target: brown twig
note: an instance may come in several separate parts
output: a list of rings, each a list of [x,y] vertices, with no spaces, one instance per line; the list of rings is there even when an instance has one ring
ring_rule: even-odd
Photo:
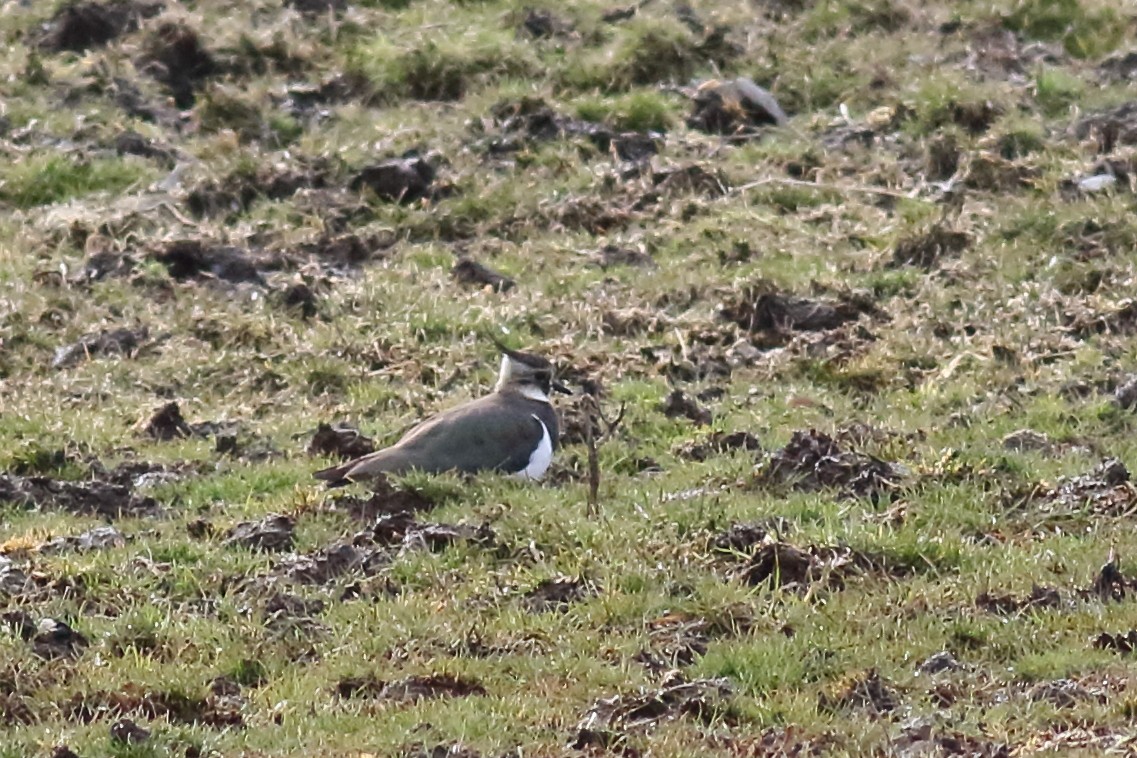
[[[596,395],[589,393],[583,396],[580,405],[585,417],[585,442],[588,454],[589,491],[588,496],[588,513],[590,517],[599,515],[599,499],[600,471],[597,447],[616,432],[625,416],[626,403],[622,403],[615,419],[610,420],[604,415]],[[598,437],[595,432],[599,427],[601,421],[604,425],[604,429]]]

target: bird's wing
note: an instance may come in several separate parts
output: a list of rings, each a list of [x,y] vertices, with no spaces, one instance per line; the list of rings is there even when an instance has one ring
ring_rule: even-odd
[[[534,414],[507,413],[499,395],[489,395],[432,417],[415,427],[393,446],[335,467],[316,472],[315,476],[335,484],[372,477],[381,472],[397,473],[415,469],[433,473],[451,470],[471,472],[492,469],[513,472],[520,471],[528,465],[531,452],[536,448],[544,432],[543,424]]]

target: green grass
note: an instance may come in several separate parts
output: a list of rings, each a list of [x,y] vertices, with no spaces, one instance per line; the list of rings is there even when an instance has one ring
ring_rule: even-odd
[[[215,58],[218,73],[195,83],[192,110],[172,111],[170,91],[135,59],[170,13],[81,56],[36,47],[54,8],[19,8],[0,19],[9,47],[1,54],[0,207],[0,279],[0,498],[13,481],[81,485],[117,465],[154,467],[133,494],[154,498],[157,513],[115,518],[0,501],[0,755],[45,755],[61,743],[83,756],[437,754],[460,744],[480,755],[567,753],[594,703],[652,695],[679,678],[726,678],[735,693],[705,713],[613,730],[629,750],[665,756],[744,755],[822,747],[835,756],[914,752],[907,724],[931,722],[935,735],[989,751],[1101,754],[1133,734],[1132,660],[1092,640],[1137,628],[1137,605],[1088,591],[1113,550],[1125,577],[1135,573],[1130,489],[1075,484],[1107,456],[1137,468],[1134,414],[1113,399],[1134,366],[1132,197],[1121,191],[1075,196],[1065,186],[1101,160],[1129,161],[1127,145],[1099,156],[1101,134],[1070,138],[1071,122],[1133,96],[1096,68],[1124,40],[1125,14],[1104,1],[713,3],[648,3],[605,21],[612,3],[545,4],[551,27],[519,0],[366,2],[308,16],[261,0],[252,4],[200,4],[177,13]],[[428,414],[490,391],[498,366],[485,331],[546,355],[570,376],[598,380],[606,413],[624,418],[600,449],[600,514],[588,514],[587,450],[565,444],[547,481],[411,474],[398,482],[435,501],[418,521],[492,529],[493,538],[426,550],[396,542],[326,581],[303,581],[305,562],[368,547],[346,496],[366,496],[366,487],[328,493],[309,476],[330,461],[305,452],[316,425],[349,420],[383,446]],[[857,471],[875,459],[895,465],[896,485],[875,498],[852,495],[867,479],[820,489],[766,477],[771,455],[810,428],[833,437]],[[705,79],[745,76],[774,92],[792,121],[748,139],[691,130],[689,92]],[[495,106],[523,101],[619,131],[657,132],[658,154],[634,166],[581,134],[555,135],[521,118],[504,134]],[[837,327],[805,332],[779,316],[776,329],[756,334],[726,318],[746,291],[779,293],[865,313]],[[177,282],[157,256],[173,240],[195,239],[248,253],[267,285],[226,283],[213,273]],[[438,172],[433,194],[403,205],[347,188],[358,170],[414,149]],[[807,586],[780,586],[794,566],[748,585],[744,569],[774,548],[713,549],[716,538],[740,524],[820,557]],[[345,678],[445,677],[475,682],[485,693],[407,702],[337,694]],[[238,424],[235,454],[210,437],[155,441],[142,432],[154,411],[173,399],[188,422]],[[17,612],[67,622],[90,643],[74,659],[44,660],[20,634]],[[143,325],[151,335],[135,355],[104,353],[52,369],[54,352],[89,334]],[[317,181],[200,219],[188,211],[190,192],[268,186],[295,173]],[[291,552],[264,552],[225,542],[230,528],[274,513],[295,521]],[[970,241],[921,267],[892,265],[896,245],[941,227]],[[457,256],[467,256],[516,280],[508,293],[457,283],[450,274]],[[179,167],[115,151],[115,137],[130,129],[177,153]],[[101,551],[39,548],[111,523],[127,543]],[[586,588],[561,609],[533,613],[526,593],[562,579]],[[708,427],[662,410],[675,389],[712,413]],[[144,744],[115,743],[109,727],[123,714],[153,732]],[[898,708],[881,717],[860,697],[873,672]],[[714,450],[715,434],[746,431],[763,450]],[[303,283],[317,299],[314,316],[282,304]],[[963,668],[926,674],[919,664],[946,649]],[[1044,435],[1041,449],[1012,449],[1003,440],[1025,429]],[[88,267],[94,254],[125,259],[103,278]],[[963,203],[951,204],[939,183],[955,175]],[[1059,602],[1030,603],[1037,587],[1057,590]],[[1089,697],[1058,698],[1067,678]],[[613,249],[631,252],[631,263],[604,262]],[[16,588],[7,560],[31,582]],[[576,398],[556,400],[570,421]]]
[[[94,192],[116,193],[132,188],[154,176],[154,172],[138,160],[121,160],[102,158],[72,158],[51,154],[47,154],[14,163],[0,185],[0,203],[19,209],[26,209],[82,197]]]

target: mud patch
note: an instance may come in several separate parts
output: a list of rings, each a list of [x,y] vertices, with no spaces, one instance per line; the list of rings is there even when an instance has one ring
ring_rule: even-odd
[[[132,492],[132,486],[101,481],[79,482],[59,480],[39,476],[25,477],[9,475],[0,475],[0,502],[16,503],[24,507],[65,511],[71,513],[109,519],[124,517],[137,517],[158,515],[159,509],[157,501],[150,497],[138,496]]]
[[[176,724],[199,724],[216,728],[243,726],[243,720],[239,712],[217,708],[205,698],[195,698],[181,693],[157,691],[129,682],[118,691],[102,690],[76,694],[61,706],[64,717],[69,720],[84,723],[129,717],[144,718],[148,720],[164,719]]]
[[[408,204],[430,195],[436,174],[434,167],[416,152],[412,151],[399,158],[392,158],[364,168],[351,180],[350,189],[357,191],[367,188],[382,200]]]
[[[830,546],[812,545],[802,548],[783,542],[765,542],[740,566],[730,571],[733,576],[752,586],[760,585],[798,591],[807,589],[815,584],[834,590],[844,589],[847,578],[858,576],[892,577],[906,573],[904,567],[893,567],[884,559],[844,546]]]
[[[1051,609],[1061,607],[1063,603],[1062,595],[1058,589],[1036,584],[1028,595],[1021,597],[1011,594],[995,593],[988,591],[981,593],[976,597],[975,604],[977,608],[992,614],[1004,616],[1017,614],[1024,611],[1040,609]]]
[[[146,326],[133,328],[123,328],[86,334],[76,342],[59,348],[55,352],[51,364],[54,369],[68,368],[100,355],[118,355],[126,357],[134,357],[149,340],[149,331]]]
[[[314,165],[298,167],[270,166],[259,167],[252,171],[240,170],[217,182],[206,182],[192,189],[187,196],[186,203],[191,214],[198,218],[235,215],[248,211],[259,198],[273,201],[288,199],[302,190],[322,189],[328,187],[330,168],[321,161],[315,161]]]
[[[712,415],[709,410],[701,406],[693,399],[688,396],[681,390],[676,389],[672,391],[658,407],[659,411],[669,418],[686,418],[698,426],[709,425],[712,421]]]
[[[885,716],[896,710],[900,704],[898,693],[890,683],[879,675],[874,668],[831,693],[822,693],[819,698],[818,709],[823,712],[831,712],[855,710],[867,713],[872,716]]]
[[[1059,479],[1057,485],[1038,484],[1026,491],[1019,490],[1008,495],[1006,501],[1009,508],[1035,518],[1041,514],[1053,519],[1080,517],[1088,511],[1093,514],[1108,516],[1126,516],[1137,510],[1137,490],[1130,480],[1130,474],[1124,464],[1116,459],[1107,459],[1090,472],[1079,476]]]
[[[729,432],[716,431],[703,438],[683,443],[674,450],[677,455],[688,460],[697,461],[704,461],[714,456],[731,454],[737,451],[754,452],[762,452],[761,442],[754,435],[744,431]]]
[[[522,606],[531,613],[544,613],[551,612],[566,613],[572,604],[597,596],[600,592],[599,587],[590,580],[580,577],[560,577],[543,580],[522,596]]]
[[[145,41],[142,54],[138,62],[139,69],[163,84],[172,96],[177,107],[184,110],[193,107],[195,100],[195,90],[207,78],[220,70],[213,57],[206,49],[196,31],[182,22],[167,22],[160,25]]]
[[[851,297],[836,301],[816,300],[780,292],[764,281],[744,287],[738,296],[723,303],[718,311],[720,317],[741,327],[751,334],[753,346],[760,348],[771,348],[785,345],[795,332],[829,330],[858,319],[863,314],[879,315],[874,306],[859,299]]]
[[[335,693],[342,699],[365,698],[387,700],[403,703],[412,703],[430,699],[481,696],[488,694],[485,687],[477,680],[444,674],[434,675],[414,676],[392,682],[383,681],[373,676],[346,678],[339,681],[335,686]]]
[[[95,528],[77,535],[55,537],[40,545],[37,552],[48,554],[54,554],[66,552],[86,552],[116,548],[125,546],[127,539],[123,533],[116,528],[108,525]]]
[[[357,458],[374,452],[376,448],[372,439],[363,435],[357,428],[344,424],[330,425],[326,423],[320,423],[307,447],[307,455],[312,456],[327,456],[345,460]]]
[[[915,266],[929,271],[943,259],[956,256],[971,246],[972,242],[971,236],[963,232],[950,229],[938,223],[925,233],[905,237],[898,241],[889,264],[890,269],[905,266]]]
[[[293,547],[295,523],[291,517],[278,514],[270,514],[259,521],[247,521],[236,524],[227,532],[224,542],[226,546],[238,546],[260,551],[278,552],[289,550]]]
[[[106,45],[121,35],[135,31],[139,28],[140,21],[157,15],[165,8],[162,2],[136,2],[132,0],[112,0],[105,3],[69,3],[60,8],[45,26],[38,43],[41,48],[57,52],[62,51],[81,52]]]
[[[172,242],[152,254],[151,258],[165,266],[171,278],[181,282],[193,280],[218,280],[234,283],[245,282],[264,285],[265,281],[258,267],[266,265],[267,261],[257,261],[246,251],[240,248],[220,245],[211,245],[198,238]]]
[[[388,477],[383,476],[372,481],[373,492],[369,497],[341,496],[333,501],[334,510],[346,512],[356,520],[372,522],[383,517],[395,517],[390,524],[405,524],[406,519],[413,521],[413,513],[432,510],[438,503],[420,491],[393,484]],[[394,528],[401,528],[404,534],[407,526],[397,527],[389,525],[383,527],[382,533],[387,533]]]
[[[617,134],[604,125],[561,115],[540,98],[527,97],[516,101],[503,101],[492,107],[488,118],[483,119],[479,126],[489,136],[484,148],[491,154],[501,155],[525,149],[535,143],[551,141],[564,138],[583,137],[593,144],[598,151],[608,153]]]
[[[464,285],[483,287],[487,287],[497,292],[505,292],[513,289],[516,283],[513,279],[498,272],[472,259],[463,257],[459,259],[452,269],[451,274],[456,281]]]
[[[799,491],[811,492],[826,489],[835,489],[844,497],[867,497],[875,502],[883,497],[890,497],[905,477],[904,471],[896,465],[866,454],[842,449],[836,440],[817,430],[796,431],[785,447],[773,453],[757,476],[757,483],[762,486],[785,487]]]
[[[624,741],[628,732],[645,732],[661,724],[681,719],[689,719],[705,724],[726,720],[729,724],[733,715],[732,702],[735,692],[727,679],[700,679],[687,681],[677,674],[673,679],[660,688],[635,694],[617,695],[596,701],[578,723],[570,747],[579,750],[594,748],[606,749],[617,746]]]

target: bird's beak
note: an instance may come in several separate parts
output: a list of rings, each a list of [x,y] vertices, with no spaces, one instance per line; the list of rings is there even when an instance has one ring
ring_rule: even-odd
[[[552,389],[558,392],[568,395],[572,395],[574,394],[571,389],[559,381],[553,380],[551,384]]]

